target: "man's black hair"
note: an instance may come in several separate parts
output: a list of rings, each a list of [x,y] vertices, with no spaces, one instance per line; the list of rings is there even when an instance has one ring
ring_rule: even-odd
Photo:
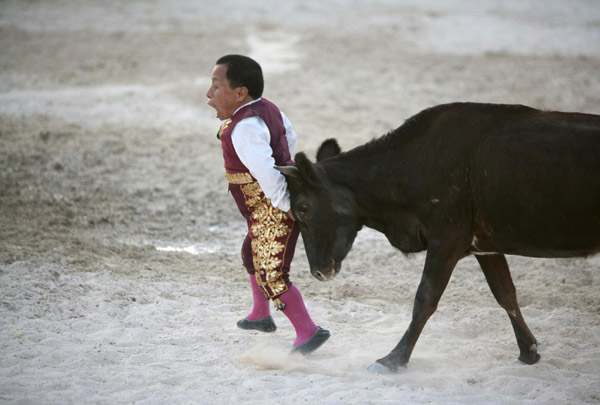
[[[244,87],[248,88],[248,93],[253,99],[257,99],[262,96],[264,85],[264,81],[260,65],[256,61],[246,56],[233,54],[220,57],[216,64],[218,65],[222,64],[227,65],[227,69],[226,76],[229,82],[231,88]]]

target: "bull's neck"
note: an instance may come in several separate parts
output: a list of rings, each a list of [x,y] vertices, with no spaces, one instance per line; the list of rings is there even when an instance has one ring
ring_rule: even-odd
[[[372,152],[368,154],[349,156],[340,156],[327,170],[334,183],[350,189],[355,201],[358,216],[364,219],[366,225],[373,220],[377,221],[387,208],[397,204],[394,194],[399,180],[395,178],[396,175],[391,173],[392,163],[388,162],[389,154]],[[373,209],[373,207],[381,207],[382,211]]]

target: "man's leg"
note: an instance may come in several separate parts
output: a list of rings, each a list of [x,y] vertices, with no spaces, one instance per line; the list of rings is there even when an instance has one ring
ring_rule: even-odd
[[[305,355],[309,354],[317,349],[330,338],[330,332],[317,326],[312,320],[306,308],[300,291],[292,284],[287,291],[279,297],[285,307],[282,311],[290,321],[296,330],[296,339],[293,345],[293,351]]]
[[[253,264],[251,245],[251,239],[248,234],[242,246],[242,261],[249,275],[253,301],[253,306],[251,312],[236,324],[242,329],[255,330],[266,332],[272,332],[276,330],[276,326],[270,314],[270,301],[257,283],[256,276]]]
[[[250,281],[253,299],[253,305],[252,310],[246,317],[246,319],[251,320],[258,320],[266,318],[270,315],[270,300],[264,296],[264,292],[260,288],[257,283],[255,275],[251,274],[250,277]]]

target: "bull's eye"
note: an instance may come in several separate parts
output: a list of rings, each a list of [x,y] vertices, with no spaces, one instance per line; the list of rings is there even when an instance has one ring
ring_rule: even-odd
[[[305,205],[299,205],[297,208],[296,216],[301,220],[304,219],[308,211],[308,207]]]

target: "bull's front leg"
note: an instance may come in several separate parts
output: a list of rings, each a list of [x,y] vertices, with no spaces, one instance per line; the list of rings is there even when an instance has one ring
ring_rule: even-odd
[[[397,346],[386,356],[380,359],[367,369],[374,374],[394,372],[401,366],[406,366],[416,343],[427,321],[437,308],[440,299],[448,283],[453,270],[457,262],[463,255],[464,250],[453,246],[445,247],[439,243],[435,243],[430,241],[422,277],[415,298],[411,323]]]

